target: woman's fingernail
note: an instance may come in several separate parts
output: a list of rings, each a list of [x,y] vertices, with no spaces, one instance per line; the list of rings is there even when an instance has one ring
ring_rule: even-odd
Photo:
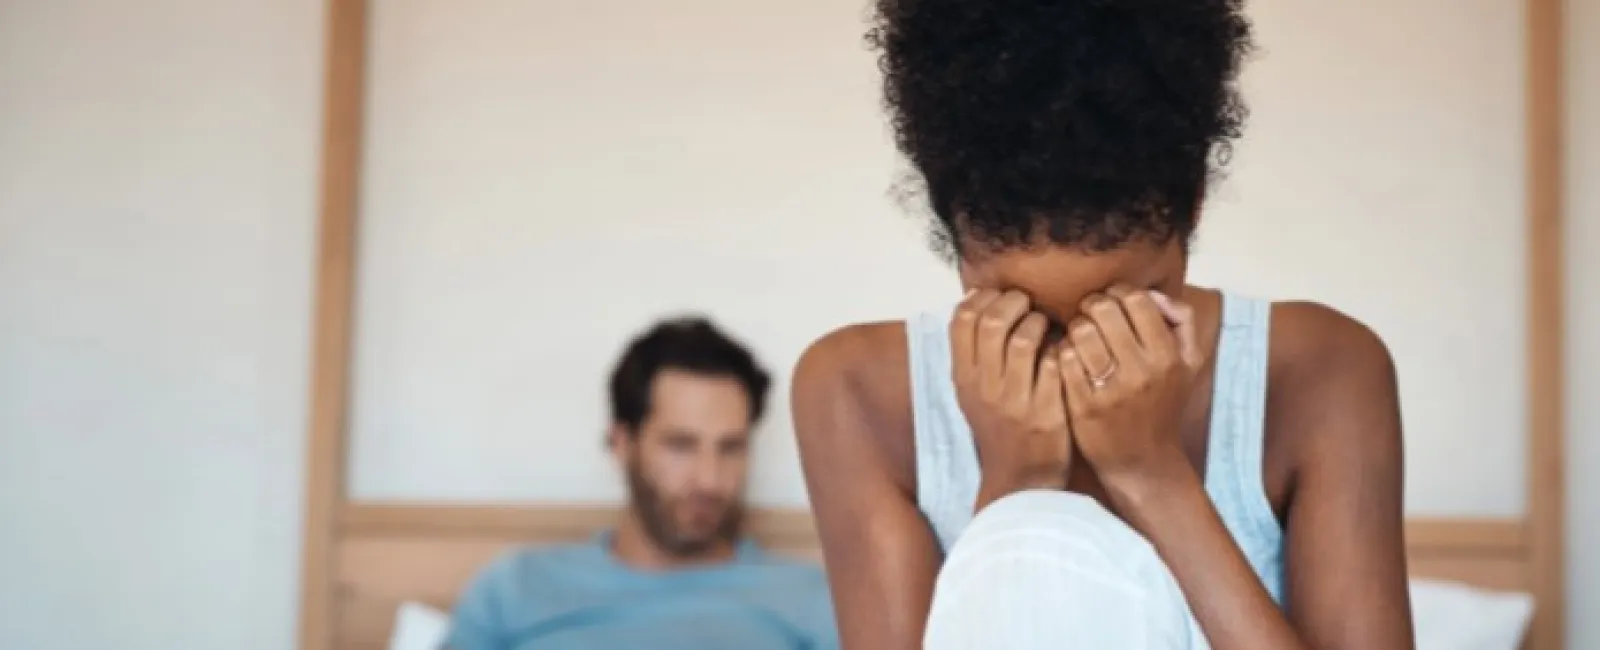
[[[1153,290],[1149,292],[1152,300],[1167,319],[1172,320],[1176,320],[1180,318],[1181,314],[1177,304],[1172,299],[1162,292]]]

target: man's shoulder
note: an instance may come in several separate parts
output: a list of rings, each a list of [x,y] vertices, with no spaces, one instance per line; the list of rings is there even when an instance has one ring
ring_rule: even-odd
[[[592,541],[581,543],[546,544],[536,545],[521,545],[508,548],[497,558],[496,562],[519,566],[548,564],[588,560],[596,553],[597,547]]]
[[[781,613],[793,623],[818,639],[831,640],[817,647],[837,648],[835,620],[826,574],[818,562],[787,556],[763,553],[758,559],[745,562],[744,567],[753,569],[761,575],[757,581],[760,587],[754,598]]]
[[[810,582],[825,583],[826,577],[820,565],[816,562],[763,550],[755,558],[744,561],[746,566],[753,567],[772,572],[776,576],[798,582]]]
[[[595,552],[592,544],[559,544],[561,545],[517,546],[503,551],[480,569],[470,589],[504,591],[520,589],[522,585],[543,583],[553,574],[593,565]]]

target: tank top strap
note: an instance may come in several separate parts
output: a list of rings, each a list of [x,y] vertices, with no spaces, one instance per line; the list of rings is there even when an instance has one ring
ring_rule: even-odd
[[[952,375],[949,325],[955,309],[953,305],[914,314],[905,321],[912,402],[918,501],[943,548],[947,548],[971,520],[981,471],[971,430],[957,399]]]
[[[1281,593],[1281,577],[1272,571],[1280,566],[1282,531],[1268,499],[1263,479],[1266,404],[1269,356],[1271,302],[1225,292],[1215,365],[1205,482],[1224,522],[1276,599]]]

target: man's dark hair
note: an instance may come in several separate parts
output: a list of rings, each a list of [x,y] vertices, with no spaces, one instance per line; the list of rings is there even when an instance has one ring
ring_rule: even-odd
[[[937,238],[957,254],[968,241],[998,248],[1048,243],[1103,251],[1136,240],[1160,244],[1192,236],[1213,162],[1224,164],[1246,114],[1235,83],[1242,58],[1252,47],[1241,0],[877,0],[875,24],[867,39],[879,52],[885,95],[899,149],[915,168],[938,223]]]
[[[705,317],[689,316],[661,321],[631,341],[611,374],[609,389],[613,422],[625,425],[634,434],[650,412],[652,383],[663,370],[679,370],[709,376],[734,378],[743,386],[748,396],[752,422],[759,421],[764,409],[771,378],[748,349],[725,334]]]

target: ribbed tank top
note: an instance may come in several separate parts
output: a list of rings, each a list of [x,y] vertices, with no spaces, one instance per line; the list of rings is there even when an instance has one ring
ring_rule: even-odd
[[[1275,601],[1281,602],[1283,578],[1283,532],[1272,510],[1263,481],[1263,446],[1271,302],[1224,293],[1222,321],[1219,334],[1204,481],[1206,489],[1224,524]],[[951,372],[948,326],[954,306],[916,314],[906,321],[914,422],[918,505],[931,524],[942,548],[948,549],[971,520],[980,482],[980,469],[972,432],[958,404]]]

